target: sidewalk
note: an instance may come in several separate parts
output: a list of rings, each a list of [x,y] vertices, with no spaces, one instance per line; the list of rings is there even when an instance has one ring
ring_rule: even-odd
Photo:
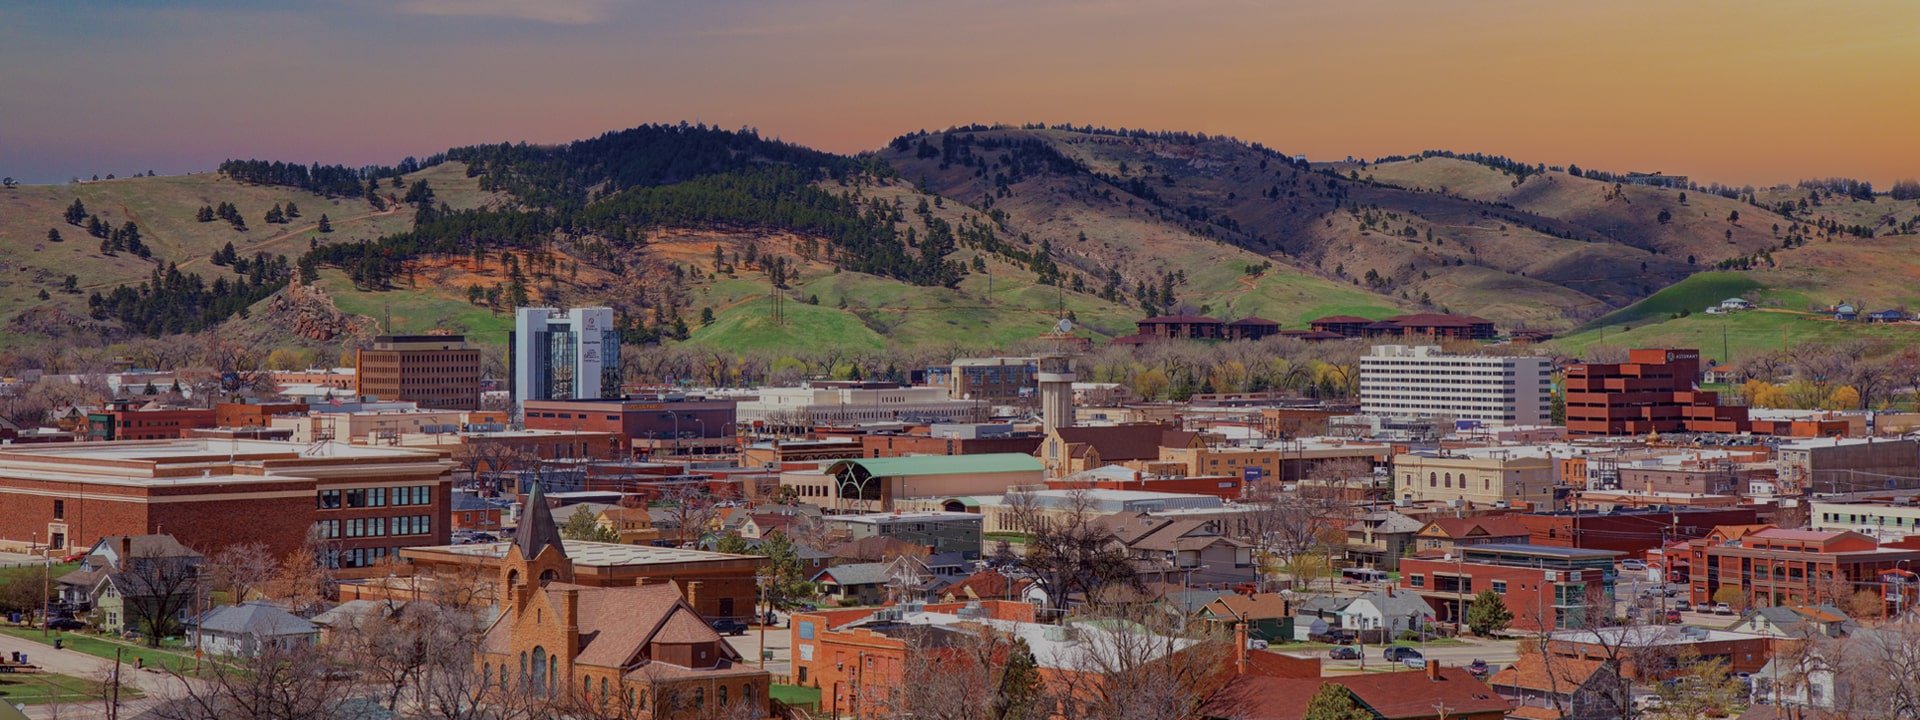
[[[104,678],[114,665],[112,660],[70,650],[55,650],[49,645],[0,633],[0,652],[10,657],[13,652],[26,652],[29,662],[46,671],[90,680]],[[122,702],[122,717],[128,717],[164,698],[178,695],[177,680],[161,672],[135,670],[131,663],[122,663],[120,670],[121,683],[137,688],[148,697]],[[30,718],[59,718],[63,720],[77,720],[106,717],[104,704],[96,700],[91,702],[66,704],[55,706],[28,706],[27,713]]]

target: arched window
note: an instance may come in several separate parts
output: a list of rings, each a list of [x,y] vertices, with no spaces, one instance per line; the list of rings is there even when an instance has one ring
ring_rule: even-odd
[[[1429,487],[1438,487],[1438,477],[1437,473],[1429,472]]]
[[[544,692],[548,686],[548,676],[545,669],[548,664],[548,656],[543,647],[536,647],[532,652],[532,687],[536,693]]]
[[[1443,476],[1443,487],[1449,488],[1453,487],[1453,479],[1450,472]]]
[[[539,579],[540,584],[543,588],[553,581],[556,577],[555,571],[551,569],[548,569],[541,572]]]
[[[716,701],[718,706],[723,708],[726,706],[728,698],[727,687],[724,685],[718,685],[716,692]]]
[[[558,666],[556,654],[548,657],[548,686],[550,693],[557,693],[560,689],[559,679],[557,673]]]
[[[520,665],[520,671],[519,678],[522,686],[528,681],[529,671],[528,655],[524,650],[519,655]]]
[[[705,693],[703,687],[695,687],[693,695],[693,705],[697,708],[704,708],[705,704]]]
[[[483,674],[481,686],[482,690],[488,689],[492,684],[492,680],[493,666],[482,663]]]
[[[603,677],[600,681],[600,699],[603,704],[610,698],[608,691],[608,680]]]
[[[582,680],[582,687],[581,698],[584,700],[592,697],[592,691],[591,678],[583,675]]]
[[[509,587],[520,585],[520,572],[516,569],[509,571],[507,577]]]

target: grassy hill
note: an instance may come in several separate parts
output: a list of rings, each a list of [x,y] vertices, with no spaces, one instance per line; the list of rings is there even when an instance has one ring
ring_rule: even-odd
[[[84,318],[88,293],[146,280],[155,269],[176,262],[182,271],[198,272],[211,278],[229,270],[211,264],[207,258],[230,242],[242,257],[258,252],[297,257],[312,242],[335,242],[374,237],[406,229],[412,225],[411,208],[394,202],[388,211],[375,211],[364,200],[327,198],[297,189],[244,184],[212,172],[178,176],[126,178],[64,185],[21,185],[0,192],[0,322],[13,323],[4,344],[32,339],[16,321],[24,311]],[[62,213],[76,198],[112,227],[132,220],[154,253],[149,261],[128,253],[102,254],[99,239],[62,220]],[[460,165],[450,163],[424,169],[405,180],[426,179],[439,198],[454,208],[469,208],[502,202],[496,194],[481,191]],[[201,206],[234,203],[249,227],[242,233],[223,221],[197,222],[194,215]],[[269,207],[297,203],[303,215],[282,226],[263,221]],[[68,273],[77,276],[79,292],[62,292],[61,283]],[[318,233],[317,222],[326,214],[334,232]],[[59,230],[63,242],[48,242],[47,230]],[[47,302],[37,298],[41,289],[50,293]]]

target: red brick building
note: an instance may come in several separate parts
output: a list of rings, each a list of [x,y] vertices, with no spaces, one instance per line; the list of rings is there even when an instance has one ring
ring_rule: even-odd
[[[1920,563],[1920,548],[1881,546],[1874,538],[1857,532],[1779,529],[1769,527],[1719,528],[1705,537],[1688,543],[1690,599],[1695,603],[1717,602],[1721,589],[1733,588],[1756,605],[1816,605],[1844,600],[1861,591],[1881,592],[1880,577],[1886,570],[1911,569]]]
[[[961,438],[953,437],[935,437],[922,433],[899,434],[868,434],[860,437],[863,456],[868,458],[899,457],[914,455],[959,455],[1005,453],[1034,454],[1045,436],[1033,433]]]
[[[1751,430],[1746,408],[1719,405],[1717,393],[1699,390],[1700,362],[1698,350],[1666,349],[1631,349],[1627,363],[1613,364],[1590,363],[1571,366],[1565,373],[1566,428],[1569,435],[1639,435],[1680,432],[1736,433]]]
[[[600,400],[528,400],[524,406],[524,424],[527,429],[594,431],[617,434],[623,446],[642,453],[675,454],[721,454],[734,452],[738,449],[736,400],[732,398],[706,398],[661,395],[652,397]]]
[[[52,544],[56,549],[88,546],[106,535],[168,534],[208,556],[231,544],[263,543],[272,557],[281,557],[301,547],[310,528],[318,527],[336,545],[336,561],[346,575],[396,553],[401,546],[447,542],[451,464],[430,453],[400,449],[330,444],[316,451],[302,444],[250,440],[179,440],[13,446],[0,453],[0,545]]]
[[[1562,512],[1526,514],[1515,517],[1528,531],[1527,543],[1543,546],[1619,551],[1630,557],[1641,557],[1651,550],[1676,542],[1704,537],[1717,526],[1751,524],[1757,522],[1757,509],[1750,507],[1715,509],[1666,509],[1605,512]]]
[[[185,438],[192,429],[215,427],[217,421],[215,409],[165,406],[157,402],[141,404],[131,400],[115,400],[99,411],[88,414],[87,440],[152,440]]]
[[[1614,564],[1619,552],[1495,543],[1464,547],[1449,557],[1431,552],[1400,560],[1398,587],[1420,594],[1434,609],[1441,622],[1464,622],[1466,609],[1474,595],[1487,589],[1503,595],[1515,629],[1536,632],[1543,629],[1580,627],[1587,621],[1586,610],[1590,604],[1613,599]]]
[[[468,345],[461,335],[378,336],[372,345],[356,352],[356,393],[363,398],[375,398],[386,401],[410,401],[431,409],[478,410],[480,405],[482,351]]]
[[[309,408],[305,403],[218,403],[214,409],[215,428],[262,428],[270,426],[273,417],[287,415],[306,415]]]
[[[1165,339],[1220,339],[1224,337],[1225,324],[1218,319],[1202,316],[1158,316],[1138,321],[1137,326],[1139,335]]]

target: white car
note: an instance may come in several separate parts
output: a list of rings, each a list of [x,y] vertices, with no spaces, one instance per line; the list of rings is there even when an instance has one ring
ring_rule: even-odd
[[[1635,559],[1629,559],[1618,563],[1621,570],[1632,572],[1645,572],[1648,568],[1647,564],[1643,561]]]

